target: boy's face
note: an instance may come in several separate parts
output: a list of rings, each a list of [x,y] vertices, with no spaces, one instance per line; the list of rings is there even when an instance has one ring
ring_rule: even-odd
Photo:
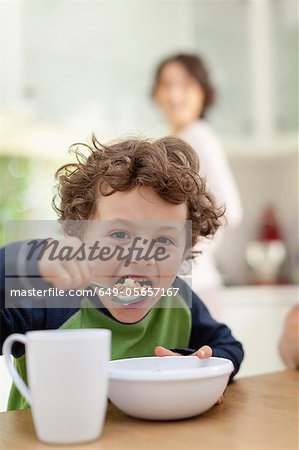
[[[128,278],[138,281],[143,280],[154,289],[154,295],[145,297],[140,302],[125,306],[112,301],[107,294],[100,298],[104,305],[117,320],[127,323],[133,323],[142,319],[172,284],[180,267],[186,248],[186,230],[187,204],[174,205],[164,200],[152,189],[140,186],[128,191],[116,192],[109,196],[102,196],[98,199],[92,225],[86,234],[84,240],[86,244],[91,245],[97,240],[102,248],[103,246],[113,249],[117,247],[123,248],[125,255],[132,248],[134,239],[138,238],[137,246],[143,249],[143,255],[151,248],[150,255],[154,255],[159,247],[160,257],[138,259],[137,252],[133,252],[129,262],[116,256],[105,261],[99,260],[93,261],[94,280],[103,285],[112,288],[115,284]]]

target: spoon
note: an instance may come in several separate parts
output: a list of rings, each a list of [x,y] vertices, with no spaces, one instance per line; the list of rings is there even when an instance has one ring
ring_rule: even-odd
[[[136,303],[145,298],[145,296],[144,295],[140,295],[136,296],[135,295],[129,296],[122,296],[110,295],[111,299],[115,302],[121,304],[125,306]],[[99,289],[108,289],[107,287],[100,284],[98,282],[93,281],[91,282],[91,286],[92,286]]]

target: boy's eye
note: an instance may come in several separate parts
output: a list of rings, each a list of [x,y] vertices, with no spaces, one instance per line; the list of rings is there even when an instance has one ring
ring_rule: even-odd
[[[117,231],[112,233],[111,232],[110,236],[116,239],[121,240],[130,239],[130,237],[128,233],[123,231]]]
[[[156,240],[156,242],[157,242],[164,245],[174,245],[174,242],[170,239],[165,236],[160,236],[154,240]]]

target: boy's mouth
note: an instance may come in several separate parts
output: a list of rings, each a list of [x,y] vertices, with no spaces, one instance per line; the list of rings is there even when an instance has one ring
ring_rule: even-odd
[[[142,292],[146,291],[147,288],[153,288],[153,283],[150,278],[144,275],[127,274],[117,279],[113,287],[117,289],[119,296],[134,295],[138,295],[138,294],[142,295]]]

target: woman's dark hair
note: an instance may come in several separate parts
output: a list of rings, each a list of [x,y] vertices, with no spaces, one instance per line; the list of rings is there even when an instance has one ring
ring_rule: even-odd
[[[157,68],[155,74],[153,87],[152,92],[152,96],[154,96],[156,92],[157,87],[159,83],[162,71],[167,64],[175,62],[180,63],[194,79],[195,79],[202,89],[204,93],[204,101],[202,110],[200,114],[200,118],[205,117],[206,111],[214,104],[216,95],[215,89],[210,79],[209,73],[204,61],[200,56],[192,54],[178,54],[170,57],[162,61]]]

